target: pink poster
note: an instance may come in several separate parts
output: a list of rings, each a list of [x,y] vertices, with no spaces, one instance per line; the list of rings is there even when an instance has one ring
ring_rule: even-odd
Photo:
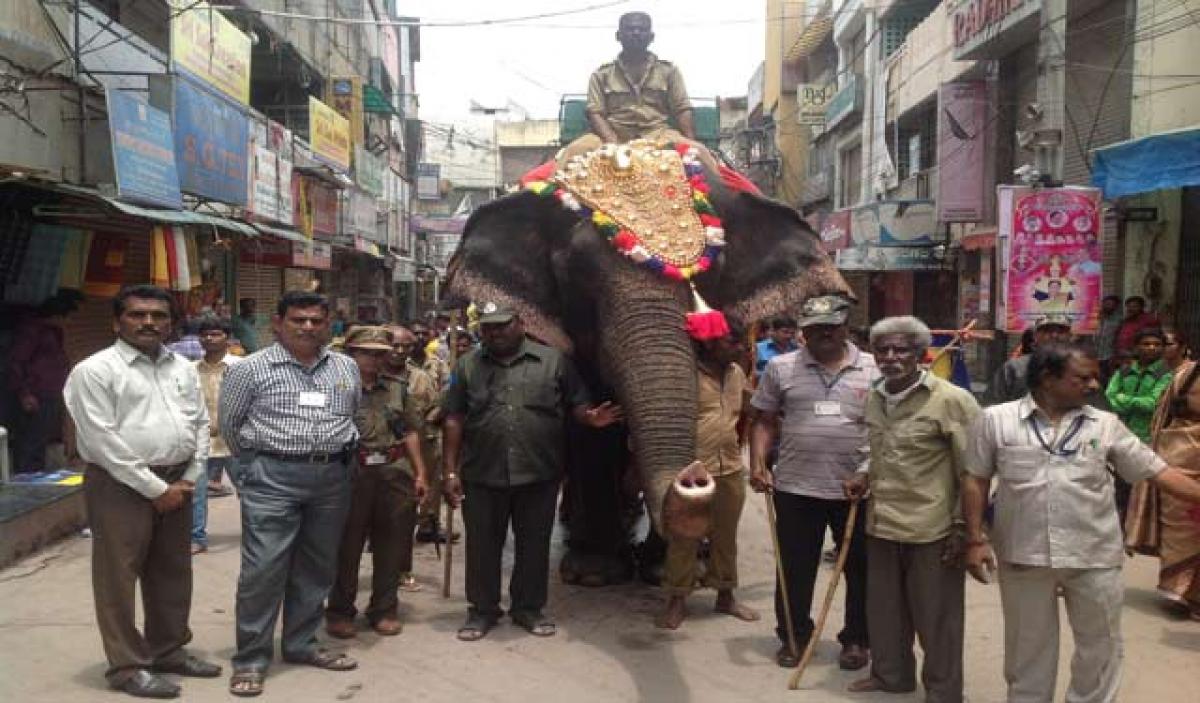
[[[1102,282],[1101,268],[1102,252],[1100,237],[1100,190],[1090,188],[1060,188],[1033,190],[1025,188],[1012,188],[1011,199],[1002,197],[1001,202],[1011,201],[1011,232],[1006,289],[1007,315],[1005,330],[1019,332],[1034,324],[1042,315],[1061,316],[1069,319],[1075,334],[1092,334],[1097,331]]]

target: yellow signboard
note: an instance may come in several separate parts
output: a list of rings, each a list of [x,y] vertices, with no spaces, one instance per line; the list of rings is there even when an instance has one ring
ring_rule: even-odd
[[[171,57],[174,65],[197,77],[242,104],[248,104],[250,92],[251,39],[232,23],[206,3],[189,0],[171,0],[173,15],[171,22]]]
[[[335,110],[349,121],[350,125],[352,143],[359,146],[363,141],[363,114],[364,110],[362,77],[356,76],[332,77],[326,99]]]
[[[350,165],[351,143],[349,121],[332,108],[316,98],[309,96],[309,118],[311,147],[315,155],[345,171],[349,170]]]

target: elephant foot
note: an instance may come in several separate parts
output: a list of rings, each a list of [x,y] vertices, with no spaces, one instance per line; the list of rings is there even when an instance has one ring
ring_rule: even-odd
[[[563,557],[560,563],[560,578],[564,584],[598,587],[626,583],[632,576],[632,565],[629,559],[620,555],[588,553],[570,549]]]
[[[663,527],[668,536],[683,539],[700,539],[707,535],[710,529],[712,520],[711,513],[713,500],[715,493],[715,481],[697,460],[685,468],[677,475],[666,495],[663,504]]]

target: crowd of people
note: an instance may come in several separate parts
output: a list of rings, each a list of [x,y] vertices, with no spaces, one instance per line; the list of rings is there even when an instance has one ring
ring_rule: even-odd
[[[1162,557],[1162,593],[1199,616],[1200,376],[1180,334],[1145,325],[1127,337],[1136,357],[1103,383],[1100,361],[1055,317],[1038,320],[1029,353],[1006,364],[985,409],[970,392],[928,371],[923,364],[933,335],[916,317],[885,317],[860,336],[849,326],[850,302],[831,295],[807,300],[798,319],[778,318],[753,347],[744,329],[695,344],[698,397],[696,461],[715,484],[708,533],[700,539],[668,535],[660,628],[682,628],[697,585],[716,590],[715,610],[749,623],[761,616],[737,599],[737,530],[748,487],[769,494],[779,561],[775,594],[776,663],[793,668],[814,632],[813,593],[830,534],[846,581],[839,667],[867,672],[849,690],[907,692],[923,686],[928,701],[962,701],[965,575],[989,583],[997,573],[1005,623],[1004,666],[1011,701],[1050,701],[1058,659],[1058,600],[1064,598],[1076,646],[1068,700],[1114,700],[1120,680],[1121,566],[1127,550]],[[214,678],[223,669],[186,653],[193,563],[206,550],[206,493],[228,475],[240,500],[241,542],[231,694],[250,697],[263,692],[282,611],[281,659],[336,672],[357,667],[350,654],[321,647],[317,631],[348,640],[358,635],[358,577],[365,545],[371,545],[371,594],[362,611],[368,626],[383,637],[399,634],[398,592],[412,588],[413,538],[440,543],[459,537],[437,519],[444,500],[463,513],[468,614],[456,637],[465,642],[483,639],[502,617],[502,555],[510,526],[515,538],[507,614],[514,624],[541,638],[557,633],[546,607],[551,536],[563,472],[566,421],[599,428],[623,421],[622,408],[610,402],[594,404],[570,357],[527,336],[518,311],[498,302],[477,302],[479,342],[449,321],[388,325],[346,324],[333,350],[330,302],[315,292],[288,292],[272,317],[273,342],[242,358],[229,352],[237,331],[231,319],[208,315],[191,326],[201,355],[193,361],[168,343],[176,320],[168,291],[135,285],[114,299],[116,343],[74,366],[63,393],[86,467],[85,490],[93,534],[93,590],[111,686],[139,697],[175,697],[181,689],[161,673]],[[1127,517],[1118,511],[1118,480],[1134,487]],[[134,591],[141,584],[145,627],[136,629]],[[914,638],[924,653],[918,679]]]

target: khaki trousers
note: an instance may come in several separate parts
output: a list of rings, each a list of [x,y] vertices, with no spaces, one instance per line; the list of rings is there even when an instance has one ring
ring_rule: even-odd
[[[961,703],[963,697],[964,569],[941,564],[945,539],[926,544],[903,543],[867,537],[867,622],[872,658],[872,674],[889,692],[908,692],[916,689],[913,645],[914,635],[918,638],[924,655],[921,677],[927,703]]]
[[[421,438],[422,457],[427,470],[427,490],[425,498],[421,501],[418,510],[418,524],[420,528],[428,530],[436,530],[440,523],[440,515],[443,509],[442,453],[440,431],[440,427],[438,432]],[[453,526],[447,526],[448,532]]]
[[[1065,699],[1066,703],[1107,703],[1117,700],[1123,655],[1120,627],[1120,615],[1124,597],[1124,588],[1119,567],[1095,569],[1059,569],[1005,564],[1000,567],[999,581],[1005,625],[1005,671],[1009,703],[1049,703],[1054,697],[1059,655],[1059,614],[1056,586],[1063,586],[1068,620],[1074,636],[1075,648],[1071,664],[1071,678]]]
[[[92,584],[98,627],[109,666],[105,676],[112,685],[119,686],[139,669],[176,663],[186,656],[183,647],[192,637],[188,624],[192,591],[192,565],[190,551],[192,508],[189,497],[180,508],[162,515],[156,512],[151,501],[114,478],[101,467],[89,465],[85,474],[84,491],[92,537]],[[137,630],[135,589],[140,583],[144,613],[144,635]],[[181,466],[176,476],[162,475],[163,480],[176,481],[184,471]]]
[[[355,604],[359,580],[359,569],[366,541],[369,535],[372,555],[372,586],[370,600],[365,612],[369,621],[373,624],[386,617],[396,617],[398,604],[397,595],[401,574],[412,570],[413,537],[416,520],[416,503],[413,477],[402,466],[359,466],[354,482],[350,508],[339,551],[337,573],[327,604],[326,617],[330,620],[353,620],[357,612]]]
[[[703,581],[704,585],[717,590],[734,589],[737,585],[737,531],[745,500],[746,482],[744,472],[738,471],[730,474],[715,476],[715,494],[712,507],[712,526],[709,534],[710,548],[708,567]],[[687,596],[694,588],[697,575],[697,552],[700,540],[691,540],[669,537],[662,584],[666,592],[673,596]]]

